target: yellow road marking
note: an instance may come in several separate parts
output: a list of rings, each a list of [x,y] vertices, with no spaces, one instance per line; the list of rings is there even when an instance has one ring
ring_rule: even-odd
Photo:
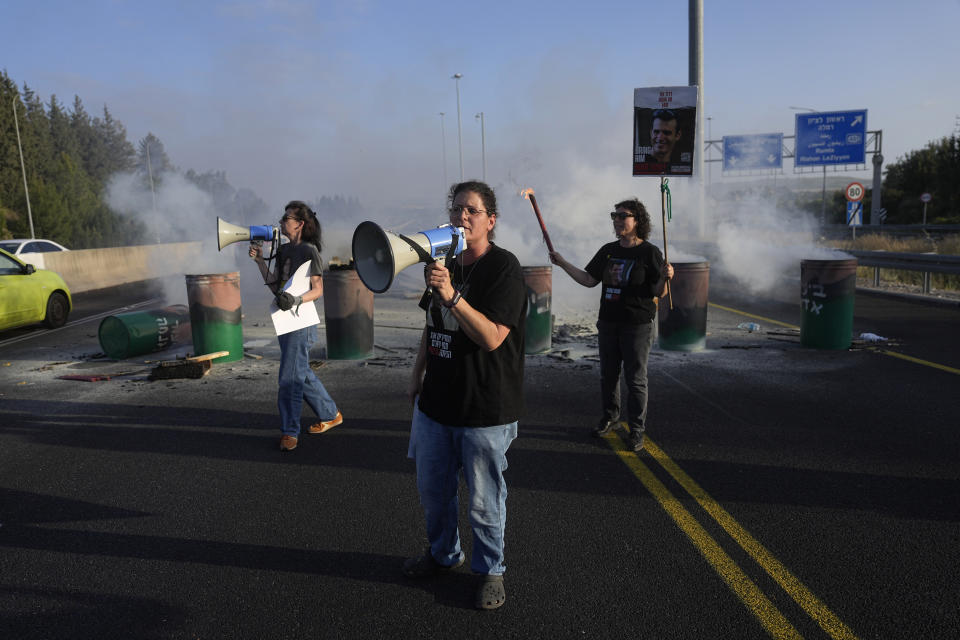
[[[881,349],[879,352],[884,354],[911,362],[931,367],[955,374],[960,374],[960,369],[953,368],[948,366],[923,360],[918,358],[895,352]]]
[[[739,310],[721,305],[709,301],[708,305],[719,309],[740,315],[760,320],[785,327],[799,330],[800,327],[789,323],[783,322],[766,317],[749,313]]]
[[[624,446],[616,434],[612,433],[605,436],[607,442],[687,536],[728,586],[740,599],[773,638],[782,639],[803,639],[799,633],[747,575],[656,477],[642,461]]]
[[[856,635],[797,578],[710,496],[653,442],[646,438],[645,447],[648,452],[769,575],[834,639],[857,639]]]
[[[904,354],[882,349],[871,349],[886,355],[902,359],[907,361],[945,371],[951,373],[960,375],[960,370],[952,367],[924,360]],[[800,327],[762,316],[749,313],[714,303],[709,302],[708,305],[725,311],[775,324],[794,329],[800,329]]]

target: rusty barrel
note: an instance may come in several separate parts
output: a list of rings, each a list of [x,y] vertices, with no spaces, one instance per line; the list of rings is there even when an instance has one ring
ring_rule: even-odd
[[[373,292],[366,288],[359,277],[353,264],[332,267],[324,273],[324,291],[323,298],[328,358],[348,360],[371,358],[374,352]]]
[[[658,320],[659,346],[664,350],[687,351],[702,351],[706,345],[706,333],[709,275],[709,261],[699,262],[672,262],[674,269],[674,276],[670,282],[670,297],[665,296],[658,301]]]
[[[241,297],[238,272],[215,274],[185,275],[186,280],[193,344],[196,356],[221,351],[229,351],[228,355],[213,359],[213,363],[231,362],[243,359],[243,346]]]
[[[551,311],[552,287],[552,266],[522,266],[527,298],[527,312],[525,324],[525,354],[531,354],[543,353],[550,350],[552,345],[552,315]]]
[[[188,306],[184,305],[173,305],[168,307],[111,315],[103,319],[99,325],[98,336],[101,347],[107,356],[117,360],[164,350],[176,344],[188,342],[190,338],[191,325]]]
[[[802,345],[815,348],[841,350],[850,348],[852,341],[853,317],[855,295],[857,260],[853,258],[838,259],[805,259],[801,261],[801,322],[800,341]]]

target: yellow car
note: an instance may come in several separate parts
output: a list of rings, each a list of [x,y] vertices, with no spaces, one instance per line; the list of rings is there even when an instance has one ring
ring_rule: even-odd
[[[72,308],[72,299],[69,289],[61,276],[54,272],[42,269],[38,270],[31,264],[26,264],[0,248],[0,331],[18,327],[41,323],[50,328],[56,328],[64,325]]]

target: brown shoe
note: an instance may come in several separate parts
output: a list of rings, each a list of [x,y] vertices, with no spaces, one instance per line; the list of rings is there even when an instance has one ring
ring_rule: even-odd
[[[342,414],[339,410],[334,418],[328,421],[323,421],[310,425],[308,429],[310,433],[323,433],[343,423],[343,418]]]
[[[288,451],[292,450],[296,448],[299,440],[295,437],[288,435],[283,435],[280,440],[280,451]]]

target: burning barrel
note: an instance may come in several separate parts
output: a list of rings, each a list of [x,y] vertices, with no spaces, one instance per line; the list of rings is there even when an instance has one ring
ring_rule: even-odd
[[[373,292],[366,287],[358,276],[353,261],[347,265],[331,265],[330,269],[324,273],[324,293],[323,297],[327,347],[327,357],[331,359],[365,359],[373,356],[374,348],[373,304]]]
[[[531,354],[543,353],[550,350],[552,345],[552,317],[551,310],[552,288],[552,266],[528,266],[522,267],[527,297],[527,312],[525,324],[525,354]]]
[[[241,320],[242,314],[238,272],[217,274],[185,275],[186,280],[193,344],[197,356],[220,351],[229,351],[228,355],[213,359],[213,363],[231,362],[243,359],[243,341]]]
[[[113,315],[105,317],[99,325],[98,336],[101,347],[108,357],[117,360],[164,350],[176,344],[186,342],[190,339],[191,325],[188,307],[184,305],[174,305],[168,307]]]
[[[801,261],[801,324],[800,341],[802,345],[816,348],[840,350],[849,348],[851,344],[856,281],[857,259],[806,259]]]
[[[674,276],[670,282],[670,296],[672,300],[672,310],[670,300],[665,297],[660,299],[658,305],[658,322],[659,344],[662,349],[680,351],[702,351],[706,345],[706,332],[709,274],[709,261],[698,262],[671,262],[674,268]]]

